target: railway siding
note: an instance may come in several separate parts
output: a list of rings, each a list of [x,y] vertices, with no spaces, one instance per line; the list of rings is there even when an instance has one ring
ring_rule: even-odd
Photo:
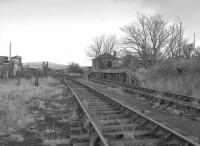
[[[118,100],[122,103],[131,107],[143,113],[149,117],[156,120],[170,128],[192,139],[197,142],[199,142],[200,137],[200,133],[199,129],[200,127],[200,123],[197,121],[192,121],[188,118],[183,116],[178,115],[173,113],[174,109],[172,108],[160,106],[156,106],[150,101],[146,99],[143,99],[139,97],[125,93],[120,89],[122,88],[112,88],[112,87],[108,85],[104,85],[92,82],[91,81],[81,80],[81,82],[83,82],[88,85],[92,86],[92,87],[101,91],[109,95],[113,98]]]
[[[116,82],[108,80],[98,80],[90,79],[90,80],[101,83],[107,83],[114,86],[118,86],[122,87],[123,90],[131,94],[137,95],[137,96],[146,98],[151,100],[160,104],[166,104],[169,106],[175,106],[173,107],[180,111],[180,115],[181,114],[194,119],[197,120],[198,120],[200,116],[200,106],[194,105],[193,101],[197,99],[189,96],[186,101],[186,97],[188,96],[183,96],[173,95],[173,93],[168,93],[171,95],[170,98],[167,96],[165,96],[166,92],[158,91],[146,88],[131,85],[123,84],[125,83]],[[198,100],[196,101],[198,102],[200,101]],[[183,97],[185,98],[182,98]]]
[[[178,100],[183,100],[181,101],[189,102],[193,104],[194,102],[194,104],[199,106],[200,104],[200,99],[196,97],[189,96],[173,93],[165,91],[160,91],[153,89],[145,88],[137,85],[139,85],[139,84],[136,78],[132,75],[129,74],[131,73],[125,73],[117,71],[113,72],[114,71],[110,72],[103,71],[99,72],[93,72],[88,76],[90,80],[91,79],[96,79],[105,81],[114,82],[116,84],[122,84],[141,91],[144,91],[148,93],[162,94],[160,95],[164,96]],[[126,79],[127,77],[127,80],[123,80]],[[133,81],[133,82],[131,81],[132,79]]]
[[[70,80],[71,83],[66,83],[72,87],[74,91],[80,99],[81,103],[85,102],[84,106],[91,116],[95,123],[98,123],[96,128],[106,125],[102,125],[106,123],[110,126],[112,132],[108,134],[107,132],[102,134],[108,141],[111,145],[115,144],[122,145],[120,144],[128,142],[129,144],[133,142],[134,143],[144,145],[148,140],[152,142],[154,141],[153,145],[163,145],[170,144],[174,143],[176,145],[183,144],[194,145],[198,145],[198,144],[174,131],[159,123],[138,112],[127,106],[122,104],[117,100],[101,92],[86,85],[82,84],[86,89],[76,87],[79,83],[76,82],[74,86],[74,81]],[[112,131],[118,128],[120,129],[120,126],[113,129],[112,126],[113,126],[112,122],[122,124],[118,122],[123,119],[128,121],[125,122],[130,122],[136,125],[135,129],[131,132],[123,130],[123,133],[119,133],[122,131]],[[99,131],[101,132],[110,129],[104,129],[102,127]],[[96,112],[101,112],[98,114],[91,114],[91,111]],[[135,134],[132,138],[129,133],[133,134],[135,130]],[[145,133],[140,133],[140,130],[142,130]],[[131,137],[125,137],[125,135],[129,135]],[[120,140],[117,144],[116,139]],[[86,91],[87,90],[86,96],[84,95]],[[131,126],[126,123],[126,126]],[[135,137],[141,137],[138,139]],[[101,121],[99,123],[96,121]],[[141,138],[143,138],[141,142]]]

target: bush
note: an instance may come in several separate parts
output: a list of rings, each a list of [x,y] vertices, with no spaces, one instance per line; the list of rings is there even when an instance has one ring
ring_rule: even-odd
[[[83,74],[83,70],[82,69],[79,65],[80,64],[75,63],[71,63],[68,68],[68,72],[71,73],[78,73]]]
[[[187,60],[181,61],[174,60],[158,65],[152,67],[144,70],[139,70],[135,72],[135,76],[139,79],[140,79],[141,85],[144,87],[151,88],[159,90],[163,90],[167,91],[176,92],[182,94],[192,95],[197,97],[197,96],[200,92],[200,77],[199,72],[200,74],[200,62],[197,60]],[[181,71],[178,70],[180,69]]]

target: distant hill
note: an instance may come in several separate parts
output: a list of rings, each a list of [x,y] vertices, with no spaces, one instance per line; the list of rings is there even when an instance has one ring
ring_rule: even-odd
[[[29,62],[27,63],[23,63],[23,66],[26,67],[27,66],[35,68],[41,68],[42,66],[42,62]],[[56,69],[64,69],[68,66],[66,65],[60,64],[48,62],[48,64],[49,68]]]

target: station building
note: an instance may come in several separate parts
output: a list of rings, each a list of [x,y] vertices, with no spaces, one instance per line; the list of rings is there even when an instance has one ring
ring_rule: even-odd
[[[108,53],[103,53],[105,54],[102,54],[93,59],[92,60],[92,68],[95,69],[110,69],[115,66],[116,63],[118,59],[116,56],[117,55],[112,55]]]

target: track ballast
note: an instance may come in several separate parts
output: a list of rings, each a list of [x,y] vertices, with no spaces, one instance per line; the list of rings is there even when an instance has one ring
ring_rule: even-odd
[[[183,115],[195,118],[199,118],[200,116],[200,107],[198,106],[193,105],[192,101],[196,101],[199,103],[199,98],[198,100],[194,97],[182,95],[167,92],[159,91],[155,90],[141,87],[137,86],[130,85],[112,81],[106,80],[89,79],[92,81],[97,82],[103,84],[109,84],[113,86],[120,86],[125,92],[136,95],[140,97],[143,97],[153,101],[159,103],[160,105],[165,104],[169,106],[172,106],[177,109],[180,110]]]
[[[79,102],[84,109],[84,111],[89,118],[92,125],[98,135],[99,139],[95,139],[101,141],[101,144],[105,145],[118,146],[135,146],[133,145],[142,146],[150,145],[155,146],[193,146],[198,144],[185,137],[161,124],[138,112],[122,104],[118,101],[109,96],[86,85],[70,78],[65,78],[65,82],[72,92],[76,97]]]

